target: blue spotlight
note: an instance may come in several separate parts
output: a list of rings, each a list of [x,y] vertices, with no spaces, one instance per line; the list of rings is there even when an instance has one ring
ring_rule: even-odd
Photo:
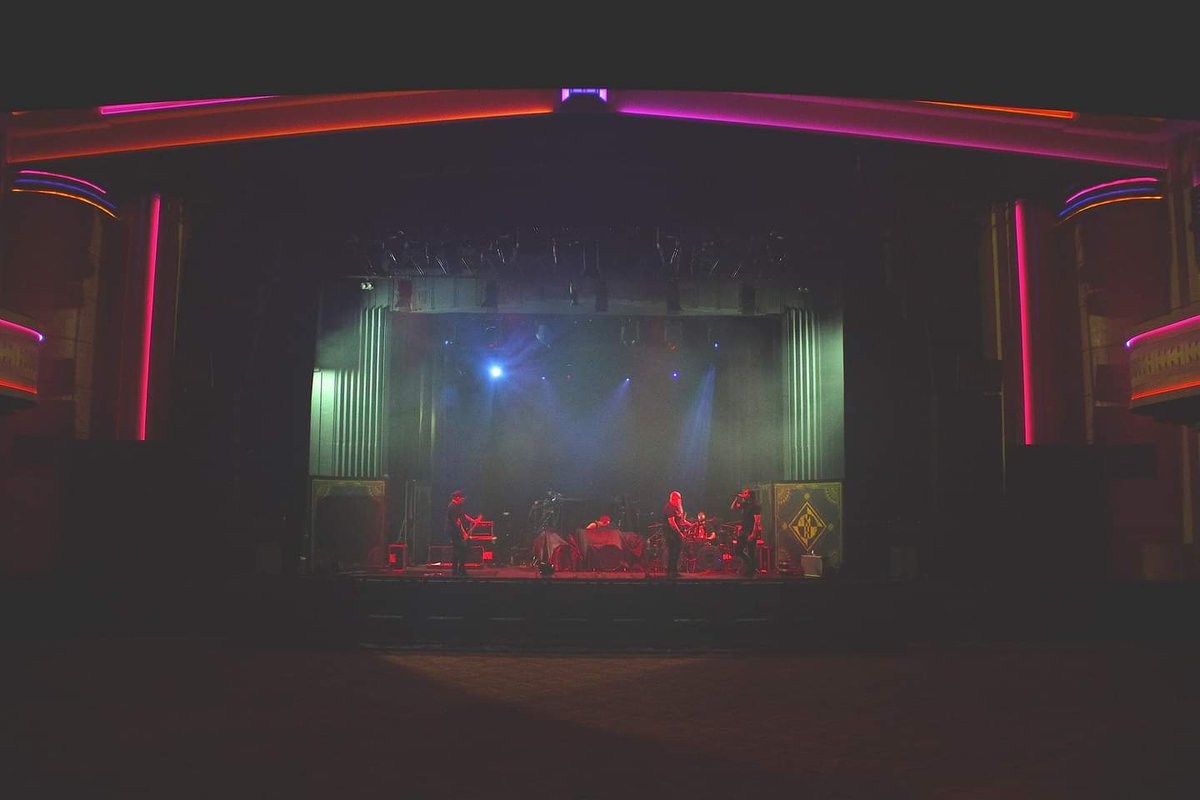
[[[497,379],[503,376],[504,372],[502,368],[498,365],[492,365],[489,369],[489,374],[493,379]]]
[[[715,349],[719,348],[719,342],[713,342],[713,346]]]
[[[547,380],[547,378],[544,374],[542,377],[541,375],[541,380],[543,381]]]
[[[679,378],[679,372],[677,371],[673,371],[672,374],[672,378],[676,380]]]
[[[631,381],[631,377],[627,376],[624,380],[625,383],[629,383]]]

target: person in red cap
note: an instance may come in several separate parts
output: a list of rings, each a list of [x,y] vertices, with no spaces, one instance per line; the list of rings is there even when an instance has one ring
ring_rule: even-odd
[[[452,546],[452,574],[456,576],[467,577],[466,562],[468,551],[468,538],[471,527],[481,521],[482,517],[473,518],[464,511],[463,504],[465,497],[463,490],[455,490],[451,495],[446,512],[446,523],[445,530]]]
[[[761,531],[761,507],[752,488],[746,487],[735,496],[730,507],[741,512],[741,522],[734,540],[734,555],[742,561],[742,577],[753,577],[757,575],[756,554],[756,543]]]

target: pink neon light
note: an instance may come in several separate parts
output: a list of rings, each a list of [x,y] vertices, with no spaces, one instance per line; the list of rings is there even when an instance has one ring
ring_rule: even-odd
[[[87,186],[92,188],[101,194],[107,194],[105,189],[88,181],[75,177],[46,171],[26,169],[23,169],[18,171],[18,175],[39,175],[60,178]]]
[[[15,389],[36,395],[38,393],[36,387],[30,387],[18,384],[0,380],[0,386],[3,386]]]
[[[706,111],[674,109],[666,105],[653,105],[627,102],[617,106],[617,112],[625,114],[783,128],[844,135],[869,137],[926,144],[934,144],[1058,158],[1070,158],[1141,167],[1155,167],[1159,165],[1144,158],[1122,157],[1118,158],[1109,153],[1097,153],[1081,147],[1050,148],[1024,145],[1014,142],[995,142],[983,137],[968,137],[905,133],[874,125],[832,124],[813,121],[801,121],[764,114],[730,114]]]
[[[142,354],[142,372],[139,402],[138,440],[145,440],[148,414],[148,398],[152,333],[159,226],[161,199],[160,195],[154,195],[151,205],[150,232],[148,251],[147,283]]]
[[[1155,396],[1198,386],[1200,386],[1200,379],[1187,382],[1167,387],[1138,393],[1131,396],[1131,400],[1136,400],[1151,396]]]
[[[9,328],[34,336],[38,342],[42,342],[44,338],[43,334],[33,329],[4,319],[0,319],[0,326]]]
[[[279,96],[271,95],[269,96],[260,96],[179,101],[164,101],[100,106],[98,110],[101,115],[111,115],[191,107],[209,105],[235,103],[274,98]]]
[[[1015,217],[1021,334],[1025,444],[1032,445],[1034,438],[1031,383],[1031,361],[1029,349],[1031,340],[1026,269],[1026,240],[1023,205],[1019,201],[1015,206]]]
[[[1117,180],[1093,186],[1076,193],[1063,202],[1064,207],[1069,206],[1071,202],[1085,194],[1101,189],[1114,186],[1132,183],[1136,183],[1150,181],[1157,181],[1157,178],[1148,175],[1147,177],[1133,178]]]
[[[1139,334],[1129,339],[1125,344],[1126,348],[1130,348],[1134,345],[1149,338],[1154,337],[1200,323],[1200,314],[1186,319],[1167,324],[1157,328]]]

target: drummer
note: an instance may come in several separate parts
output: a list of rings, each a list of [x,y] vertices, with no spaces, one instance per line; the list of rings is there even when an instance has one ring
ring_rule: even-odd
[[[601,516],[587,525],[585,529],[587,530],[606,529],[612,527],[612,522],[610,514],[602,514]]]
[[[710,522],[705,513],[702,511],[697,514],[695,522],[691,530],[691,537],[694,539],[707,542],[715,541],[717,537],[714,521]]]

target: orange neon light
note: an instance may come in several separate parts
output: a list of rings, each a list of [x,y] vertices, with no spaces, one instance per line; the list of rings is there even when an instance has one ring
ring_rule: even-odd
[[[955,103],[934,101],[916,101],[921,103],[960,108],[1008,113],[1015,114],[1066,119],[1073,119],[1077,117],[1076,112],[1062,110],[1042,109],[1034,109],[985,105]]]
[[[15,389],[32,394],[37,394],[37,390],[36,387],[30,387],[2,380],[0,380],[0,386],[3,386]]]
[[[115,214],[102,206],[86,198],[75,195],[50,190],[42,189],[16,188],[15,187],[10,190],[16,192],[24,192],[37,193],[58,196],[83,202],[107,214],[114,219],[117,218]]]
[[[89,156],[131,151],[238,141],[286,136],[324,133],[407,125],[533,115],[554,113],[555,107],[551,104],[508,109],[466,112],[445,114],[401,115],[373,119],[331,123],[316,123],[259,130],[195,136],[181,136],[177,138],[127,144],[118,144],[86,149],[71,148],[56,152],[39,152],[35,160]]]
[[[1138,196],[1114,198],[1081,207],[1059,221],[1059,224],[1068,220],[1080,213],[1087,210],[1101,206],[1113,203],[1137,200],[1159,200],[1163,199],[1163,195],[1146,195],[1144,196]]]
[[[1167,387],[1139,393],[1131,396],[1131,400],[1135,400],[1168,393],[1184,389],[1200,386],[1200,379],[1196,379],[1188,382]]]

